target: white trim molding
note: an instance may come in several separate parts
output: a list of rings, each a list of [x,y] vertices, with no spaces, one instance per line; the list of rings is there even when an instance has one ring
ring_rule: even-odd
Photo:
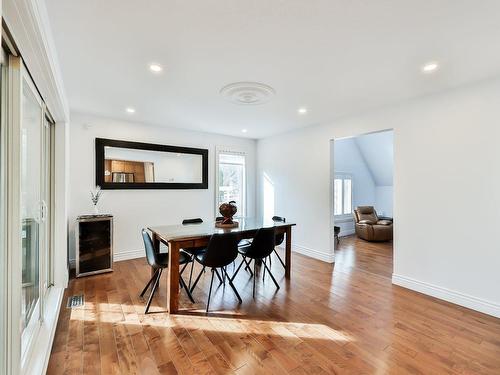
[[[139,249],[141,250],[131,250],[114,253],[113,254],[113,263],[120,261],[130,260],[133,259],[143,258],[145,257],[145,253],[144,249]],[[74,269],[76,266],[76,260],[74,259],[70,259],[69,262],[70,268]]]
[[[320,251],[295,244],[292,244],[292,252],[293,252],[312,258],[323,261],[329,263],[334,263],[334,254],[329,251]],[[283,251],[284,251],[284,246],[276,246]]]
[[[392,283],[399,286],[409,289],[449,302],[487,314],[495,317],[500,318],[500,304],[475,297],[435,285],[399,275],[393,274],[392,277]]]
[[[145,257],[145,253],[144,249],[139,249],[141,250],[134,250],[124,251],[116,253],[113,254],[113,260],[114,262],[128,260],[132,259],[143,258]]]
[[[58,122],[65,122],[69,120],[69,107],[65,93],[63,82],[46,8],[44,1],[30,0],[3,0],[3,17],[29,71],[54,120]]]

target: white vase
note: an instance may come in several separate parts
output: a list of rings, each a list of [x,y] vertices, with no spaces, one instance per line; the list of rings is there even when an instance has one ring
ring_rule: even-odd
[[[94,213],[95,215],[99,215],[99,210],[97,205],[98,204],[94,205]]]

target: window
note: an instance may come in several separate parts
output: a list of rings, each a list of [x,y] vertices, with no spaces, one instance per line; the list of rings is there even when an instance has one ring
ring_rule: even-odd
[[[334,180],[334,216],[350,216],[352,213],[352,177],[347,174],[336,174]]]
[[[4,316],[0,332],[5,336],[5,327],[12,327],[11,337],[4,356],[14,367],[13,373],[25,373],[27,368],[36,349],[45,315],[52,282],[52,268],[53,198],[53,163],[52,140],[54,127],[46,107],[21,59],[9,55],[4,67],[2,81],[7,77],[12,84],[8,92],[8,108],[2,108],[2,146],[7,133],[9,143],[6,151],[2,148],[3,170],[1,177],[2,181],[12,179],[16,184],[2,184],[2,195],[12,204],[7,212],[1,212],[3,217],[8,216],[8,224],[3,230],[3,244],[6,240],[10,245],[5,269],[1,269],[9,286],[9,297],[8,316]],[[5,111],[12,117],[13,121],[5,122]]]
[[[218,170],[216,192],[216,215],[219,216],[218,207],[223,203],[235,200],[238,211],[236,216],[244,216],[246,211],[245,186],[246,182],[245,173],[245,154],[243,153],[224,151],[219,151],[217,155],[217,168]]]

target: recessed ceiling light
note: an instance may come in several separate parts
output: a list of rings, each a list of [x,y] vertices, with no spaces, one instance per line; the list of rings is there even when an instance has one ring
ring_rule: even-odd
[[[242,129],[242,131],[241,129],[242,133],[247,133],[247,129]]]
[[[306,114],[307,112],[307,108],[299,108],[298,111],[299,114]]]
[[[150,64],[149,68],[152,72],[157,73],[161,72],[163,69],[164,68],[160,65],[155,63],[151,63],[153,64]]]
[[[429,73],[433,72],[438,69],[439,65],[437,62],[430,62],[422,66],[421,70],[425,73]]]
[[[137,111],[133,108],[130,107],[126,108],[126,112],[130,114],[132,114],[136,112]]]

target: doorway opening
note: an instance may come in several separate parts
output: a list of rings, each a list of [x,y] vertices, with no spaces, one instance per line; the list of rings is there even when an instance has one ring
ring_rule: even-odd
[[[359,268],[388,277],[392,277],[393,265],[393,185],[394,155],[393,150],[393,130],[385,130],[378,132],[371,133],[345,138],[335,139],[330,142],[331,182],[331,218],[332,226],[331,231],[336,263],[352,268]]]

